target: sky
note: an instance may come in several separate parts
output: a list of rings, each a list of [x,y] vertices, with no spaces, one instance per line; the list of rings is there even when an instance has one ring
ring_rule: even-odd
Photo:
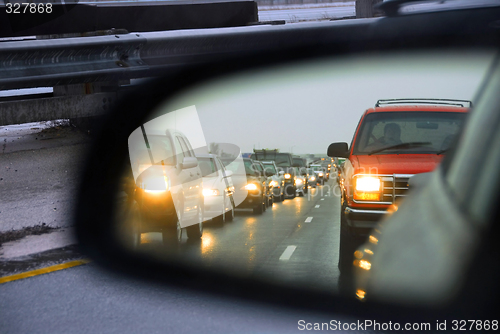
[[[278,67],[270,70],[247,72],[197,86],[167,102],[154,113],[159,115],[191,106],[195,107],[207,144],[213,142],[238,144],[242,152],[251,152],[253,148],[279,149],[283,152],[292,152],[296,154],[325,154],[329,144],[333,142],[351,142],[358,121],[365,110],[374,106],[378,99],[407,98],[440,98],[472,100],[493,59],[494,52],[472,52],[466,53],[457,51],[446,53],[397,54],[344,58],[310,62],[292,66]]]

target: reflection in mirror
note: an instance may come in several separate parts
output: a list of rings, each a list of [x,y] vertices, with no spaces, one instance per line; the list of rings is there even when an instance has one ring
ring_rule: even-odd
[[[130,169],[123,178],[123,187],[118,193],[119,208],[115,213],[117,234],[125,247],[146,255],[168,260],[174,257],[185,263],[244,276],[307,288],[336,292],[350,280],[345,271],[339,272],[341,213],[346,207],[341,198],[354,161],[339,158],[345,155],[345,144],[337,144],[338,157],[327,157],[326,152],[331,142],[351,143],[358,125],[363,123],[358,153],[381,168],[382,161],[391,155],[415,155],[421,158],[405,165],[408,169],[429,160],[428,166],[436,167],[462,124],[463,115],[441,114],[429,118],[415,105],[412,114],[386,113],[367,118],[367,122],[360,122],[363,113],[382,99],[442,99],[473,100],[495,54],[488,50],[469,52],[451,51],[381,54],[316,61],[239,74],[199,85],[167,101],[159,109],[151,111],[152,120],[138,127],[129,137]],[[384,136],[391,138],[387,124],[398,124],[398,143],[389,149],[379,140]],[[381,202],[385,193],[371,193],[369,188],[362,196]],[[358,239],[359,246],[367,239],[368,233]],[[383,180],[377,182],[375,192],[380,191]],[[370,189],[374,182],[362,179]]]

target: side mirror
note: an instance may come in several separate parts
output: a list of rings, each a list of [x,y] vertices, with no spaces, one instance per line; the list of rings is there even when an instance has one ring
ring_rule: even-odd
[[[283,171],[279,171],[279,175],[282,176],[286,173]]]
[[[327,151],[327,155],[330,157],[339,157],[348,158],[349,155],[348,144],[344,142],[340,142],[338,143],[334,143],[330,144]]]
[[[229,170],[226,170],[225,173],[226,178],[227,177],[231,177],[233,174],[233,172]]]
[[[182,167],[182,169],[186,169],[193,168],[198,166],[198,162],[197,158],[193,157],[184,157],[184,158],[181,165]]]

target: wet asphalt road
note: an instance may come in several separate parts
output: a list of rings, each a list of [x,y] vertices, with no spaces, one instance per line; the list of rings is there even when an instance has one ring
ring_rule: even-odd
[[[169,287],[136,281],[110,273],[92,263],[85,265],[11,282],[0,284],[0,323],[1,333],[179,333],[201,332],[205,333],[266,332],[281,333],[298,332],[298,321],[315,322],[327,322],[331,320],[346,321],[345,317],[332,315],[323,316],[234,300],[217,298]],[[299,197],[275,204],[261,215],[255,215],[250,211],[238,210],[234,221],[220,226],[207,223],[202,241],[196,245],[184,241],[180,248],[180,253],[193,261],[200,261],[211,267],[218,266],[253,275],[260,275],[289,284],[307,286],[311,288],[336,289],[338,274],[336,266],[338,257],[339,209],[339,198],[328,193],[329,186],[335,183],[330,180],[330,184],[311,191],[311,196]],[[159,235],[142,236],[150,242],[141,247],[161,247],[161,239]]]
[[[91,263],[85,265],[0,285],[0,329],[1,334],[20,333],[194,333],[288,333],[304,332],[297,329],[299,320],[308,322],[355,321],[339,315],[321,315],[290,310],[225,298],[210,296],[161,285],[147,284],[111,274]]]
[[[340,199],[335,194],[336,181],[331,180],[324,186],[319,186],[304,196],[275,203],[262,214],[255,214],[250,210],[236,210],[235,219],[222,225],[209,222],[205,223],[202,241],[196,243],[188,242],[184,234],[179,254],[187,261],[191,261],[200,265],[235,272],[240,276],[257,276],[261,278],[276,280],[280,283],[332,291],[336,291],[339,274],[337,267],[338,258],[340,223]],[[142,251],[163,252],[162,237],[160,233],[143,234],[143,242],[148,242],[140,246]]]
[[[59,127],[49,128],[40,132],[41,125],[33,123],[29,123],[20,125],[0,127],[0,141],[1,145],[0,160],[0,232],[12,230],[19,230],[26,227],[44,224],[54,227],[65,227],[73,225],[71,219],[73,207],[73,200],[78,185],[78,181],[89,146],[90,136],[72,127]]]

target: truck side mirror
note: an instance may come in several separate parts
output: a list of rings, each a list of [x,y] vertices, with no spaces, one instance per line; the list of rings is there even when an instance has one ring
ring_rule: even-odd
[[[197,166],[198,166],[198,162],[197,158],[193,157],[184,157],[183,161],[182,162],[182,169],[186,169],[193,168]]]
[[[349,155],[348,144],[344,142],[337,142],[339,143],[334,143],[330,144],[327,151],[327,155],[330,157],[339,157],[348,158]]]

